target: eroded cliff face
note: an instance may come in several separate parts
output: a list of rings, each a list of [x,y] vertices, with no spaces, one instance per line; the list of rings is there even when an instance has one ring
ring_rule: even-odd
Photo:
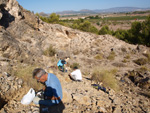
[[[65,106],[64,112],[67,113],[86,112],[84,113],[105,112],[112,112],[116,113],[123,112],[149,112],[150,110],[149,94],[145,91],[149,91],[150,85],[150,75],[149,68],[141,72],[137,71],[137,69],[141,68],[141,64],[136,64],[134,61],[141,58],[149,58],[150,48],[144,46],[134,45],[128,44],[113,37],[109,35],[101,35],[101,36],[76,30],[59,25],[55,24],[50,24],[43,22],[37,17],[32,13],[24,9],[20,6],[16,0],[1,0],[0,3],[0,101],[4,102],[0,106],[2,107],[1,112],[7,113],[14,112],[40,112],[40,106],[31,105],[27,106],[20,105],[20,101],[24,94],[26,94],[29,89],[29,86],[24,84],[23,80],[15,76],[15,73],[11,72],[16,71],[21,65],[25,67],[31,65],[38,65],[43,68],[47,69],[48,72],[52,72],[57,75],[61,82],[63,89],[63,96],[64,94],[63,103]],[[119,92],[116,92],[108,87],[108,93],[102,92],[104,91],[94,89],[91,85],[92,83],[90,79],[92,71],[95,67],[99,67],[99,69],[109,70],[114,68],[118,70],[118,74],[114,75],[117,80],[119,85],[121,88]],[[48,68],[51,67],[55,67],[59,57],[70,56],[69,64],[78,63],[80,64],[80,68],[83,74],[83,82],[80,83],[71,81],[68,77],[68,75],[71,71],[68,66],[68,73],[62,73],[55,69],[57,68]],[[48,57],[43,54],[44,52],[50,46],[56,49],[57,56],[53,57]],[[109,58],[112,52],[115,53],[112,61]],[[149,60],[143,66],[150,68]],[[7,76],[5,72],[11,73],[11,76]],[[57,108],[56,106],[53,110],[55,111]]]

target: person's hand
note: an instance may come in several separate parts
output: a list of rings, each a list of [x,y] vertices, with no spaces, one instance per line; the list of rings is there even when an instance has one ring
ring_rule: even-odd
[[[44,93],[43,89],[40,89],[42,90],[39,90],[36,92],[36,96],[39,96]]]
[[[41,90],[40,90],[36,92],[36,96],[38,96],[40,98],[44,98],[44,92],[42,88]]]

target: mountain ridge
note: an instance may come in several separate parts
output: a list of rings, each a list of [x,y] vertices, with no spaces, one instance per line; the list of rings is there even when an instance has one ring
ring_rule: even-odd
[[[143,11],[150,10],[150,8],[146,8],[132,7],[112,7],[114,8],[102,9],[94,9],[96,10],[82,9],[78,11],[70,10],[63,11],[57,12],[55,13],[57,14],[89,14],[104,13],[113,13],[126,12],[141,11]]]

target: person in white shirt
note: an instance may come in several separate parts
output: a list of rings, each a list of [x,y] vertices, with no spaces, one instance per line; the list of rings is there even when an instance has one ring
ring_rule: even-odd
[[[77,69],[79,68],[75,66],[74,69],[75,70],[71,73],[69,75],[70,78],[76,81],[82,81],[82,75],[80,69]]]

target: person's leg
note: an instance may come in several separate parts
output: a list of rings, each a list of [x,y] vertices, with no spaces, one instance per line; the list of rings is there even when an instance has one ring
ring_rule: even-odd
[[[60,66],[57,68],[61,71],[63,71],[63,67],[61,66]]]
[[[43,100],[37,96],[35,98],[34,96],[33,103],[38,105],[40,100]]]
[[[51,106],[56,104],[58,104],[50,100],[40,100],[39,103],[41,105],[47,106]]]
[[[76,80],[76,77],[74,75],[70,75],[70,76],[72,80]]]
[[[64,64],[62,67],[62,72],[64,72]]]

